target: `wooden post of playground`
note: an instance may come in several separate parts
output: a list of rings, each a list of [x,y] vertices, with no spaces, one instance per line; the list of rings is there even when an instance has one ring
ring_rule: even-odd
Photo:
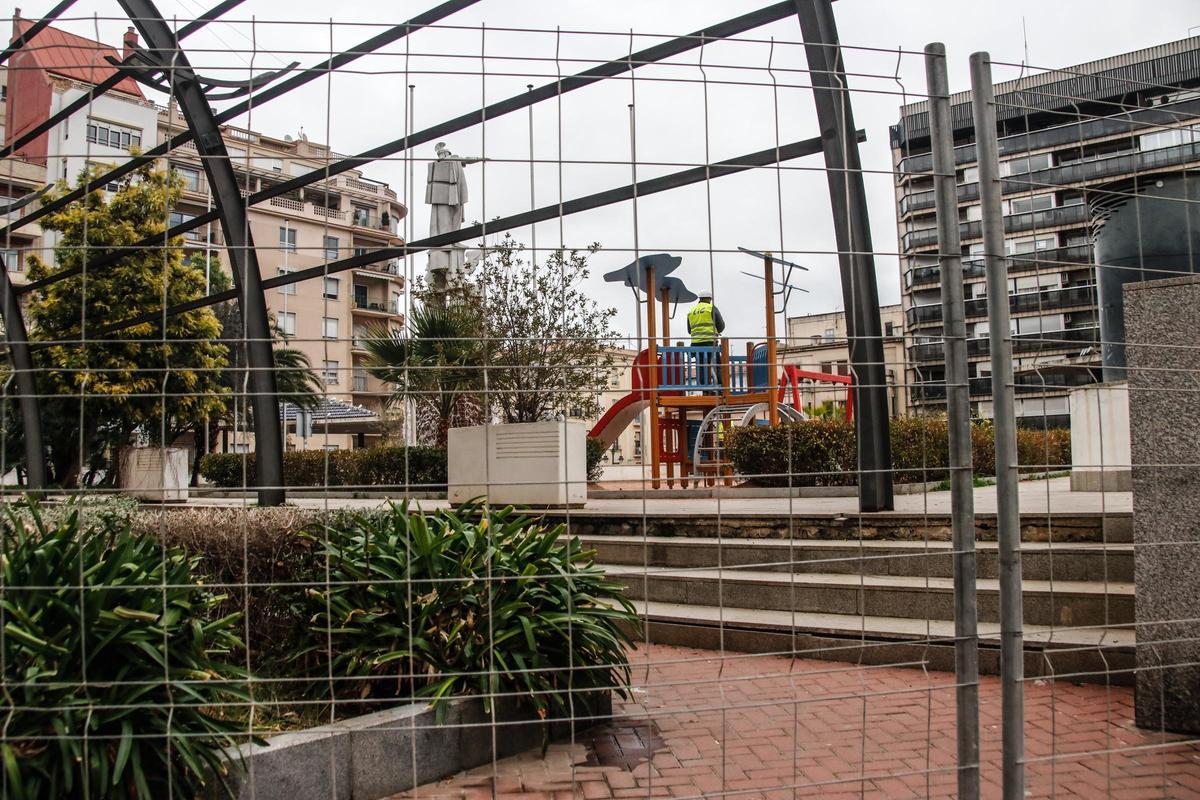
[[[777,345],[776,341],[775,320],[773,266],[772,254],[768,252],[764,258],[764,281],[766,296],[767,377],[769,418],[769,422],[772,427],[779,425]]]
[[[648,441],[643,441],[643,459],[648,446],[651,457],[651,484],[653,489],[660,488],[659,422],[658,391],[659,380],[655,292],[655,271],[652,264],[646,264],[647,320],[647,343],[650,412],[649,419],[650,427]]]
[[[661,300],[662,334],[663,349],[670,348],[670,325],[669,302],[669,288],[665,286],[660,290]],[[666,461],[666,475],[668,487],[674,488],[675,482],[675,461]],[[664,369],[673,371],[676,367],[668,367],[664,362]],[[681,450],[681,445],[675,441],[675,446]],[[679,471],[682,477],[682,464]],[[667,414],[671,415],[669,409]],[[671,371],[666,374],[671,375]]]

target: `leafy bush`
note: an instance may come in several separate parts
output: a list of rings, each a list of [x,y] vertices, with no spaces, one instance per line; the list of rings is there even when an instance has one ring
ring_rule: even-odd
[[[8,707],[2,750],[8,796],[20,798],[151,798],[205,795],[205,781],[216,775],[224,784],[222,748],[231,745],[240,726],[212,715],[225,704],[247,702],[240,672],[217,659],[239,646],[236,613],[218,617],[211,612],[221,600],[195,581],[196,559],[131,531],[129,523],[97,516],[89,526],[81,522],[79,508],[72,508],[50,526],[32,502],[3,522],[4,557],[0,562],[4,624],[3,673]]]
[[[428,447],[381,447],[357,450],[335,451],[290,451],[283,454],[285,485],[292,487],[354,486],[406,486],[434,491],[444,488],[447,482],[447,456],[444,448]],[[212,453],[201,457],[199,474],[220,488],[238,488],[255,485],[255,454]]]
[[[607,449],[600,439],[593,437],[587,437],[587,478],[589,482],[596,482],[602,479],[603,475],[603,459]]]
[[[617,583],[609,582],[577,538],[564,538],[564,526],[548,528],[512,510],[469,506],[456,513],[442,510],[430,516],[412,515],[403,503],[377,515],[355,515],[308,532],[313,546],[310,581],[324,587],[308,589],[296,614],[309,622],[310,640],[302,655],[316,677],[331,674],[352,680],[335,681],[334,701],[346,703],[415,696],[431,698],[440,709],[442,698],[467,692],[482,695],[489,710],[498,696],[509,694],[533,706],[542,715],[567,712],[572,696],[579,707],[592,689],[614,689],[623,695],[630,672],[624,646],[633,644],[626,631],[637,628],[637,616]],[[314,691],[328,691],[328,680],[317,680]]]
[[[850,486],[856,484],[858,463],[854,423],[840,419],[814,419],[775,427],[760,426],[735,429],[727,433],[725,446],[737,472],[762,485],[777,486]],[[891,419],[891,448],[894,480],[899,483],[938,481],[948,477],[948,424],[943,415]],[[1017,431],[1018,461],[1024,472],[1052,471],[1071,465],[1070,434],[1066,429],[1039,430],[1022,428]],[[976,420],[972,427],[972,458],[976,475],[995,475],[994,429],[990,420]]]

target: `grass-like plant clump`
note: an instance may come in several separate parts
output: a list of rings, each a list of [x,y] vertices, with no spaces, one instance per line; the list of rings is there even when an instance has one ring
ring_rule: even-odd
[[[2,661],[7,707],[3,741],[4,795],[13,798],[100,798],[149,800],[169,796],[200,797],[211,780],[223,781],[227,765],[221,752],[243,728],[224,718],[220,710],[248,702],[242,673],[224,657],[242,645],[237,635],[238,613],[213,615],[221,600],[197,579],[198,558],[131,531],[128,515],[99,513],[82,520],[79,507],[55,512],[48,521],[33,502],[10,509],[3,523],[3,557],[0,561],[0,607],[3,611]]]
[[[614,689],[622,694],[630,676],[626,650],[638,620],[620,585],[607,579],[577,538],[565,536],[565,526],[548,527],[514,510],[475,505],[425,516],[412,513],[402,503],[381,514],[356,516],[335,527],[316,526],[307,533],[314,545],[311,571],[328,585],[306,591],[299,613],[306,615],[313,640],[303,655],[322,675],[331,671],[334,702],[416,696],[438,701],[456,694],[481,694],[489,710],[497,699],[507,695],[529,704],[543,717],[585,707],[591,689]]]

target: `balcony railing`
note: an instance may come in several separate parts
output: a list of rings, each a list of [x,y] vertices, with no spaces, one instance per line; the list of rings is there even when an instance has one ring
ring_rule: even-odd
[[[1096,306],[1096,287],[1091,284],[1072,287],[1043,289],[1039,291],[1015,293],[1009,295],[1010,310],[1015,313],[1053,310],[1076,306]],[[942,319],[942,304],[937,304],[913,306],[906,311],[907,322],[910,327],[929,323],[940,323]],[[988,312],[986,297],[967,299],[963,305],[966,318],[986,316]]]
[[[1093,256],[1092,244],[1084,244],[1043,250],[1013,255],[1008,258],[1008,266],[1010,274],[1057,264],[1091,264]],[[906,273],[907,286],[912,287],[928,284],[936,284],[940,282],[940,265],[926,265],[909,269]],[[978,255],[963,259],[963,268],[964,278],[984,278],[986,274],[983,258]]]
[[[1095,325],[1081,327],[1027,334],[1017,334],[1013,336],[1013,353],[1020,353],[1080,348],[1099,343],[1099,327]],[[915,362],[936,362],[944,360],[944,345],[941,341],[914,345],[909,347],[910,358]],[[990,348],[989,339],[985,337],[967,339],[968,356],[977,356],[988,355]]]

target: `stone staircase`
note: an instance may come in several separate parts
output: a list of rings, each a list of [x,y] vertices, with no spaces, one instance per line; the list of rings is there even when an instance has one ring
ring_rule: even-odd
[[[836,538],[744,538],[740,536],[641,536],[596,524],[582,537],[612,578],[622,582],[645,620],[645,641],[744,652],[794,653],[801,657],[869,664],[909,664],[941,670],[953,670],[953,610],[952,551],[948,541],[933,539],[852,538],[846,526],[832,525],[823,532]],[[1054,676],[1082,682],[1131,683],[1134,636],[1133,546],[1120,535],[1104,534],[1114,520],[1098,516],[1092,528],[1076,519],[1069,541],[1028,541],[1023,543],[1024,621],[1027,677]],[[977,542],[977,589],[981,672],[999,672],[999,600],[997,547],[994,541]],[[921,521],[911,521],[906,533],[919,528]],[[736,533],[741,527],[721,526]]]

